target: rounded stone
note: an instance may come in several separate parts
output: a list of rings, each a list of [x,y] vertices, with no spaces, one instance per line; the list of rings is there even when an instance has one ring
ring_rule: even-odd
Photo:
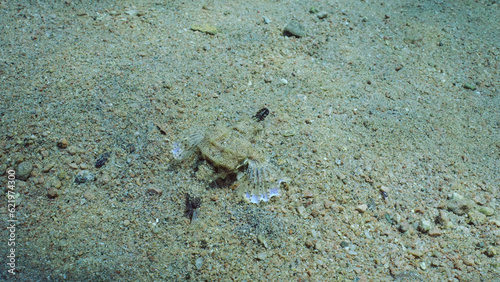
[[[75,178],[75,182],[79,184],[94,180],[94,175],[90,172],[87,170],[82,170],[77,174]]]
[[[305,26],[298,22],[299,21],[292,20],[285,26],[283,34],[288,36],[305,37],[306,35],[306,31]]]
[[[49,188],[51,189],[48,189],[47,196],[51,199],[53,199],[59,196],[59,194],[57,190],[53,188]]]
[[[431,223],[429,220],[423,220],[419,223],[418,228],[418,230],[424,233],[428,232],[430,229],[432,224]]]
[[[66,138],[62,138],[61,140],[57,142],[57,146],[62,149],[64,149],[68,147],[68,142]]]
[[[19,179],[25,181],[30,175],[33,169],[33,166],[31,162],[25,161],[18,165],[16,172]]]

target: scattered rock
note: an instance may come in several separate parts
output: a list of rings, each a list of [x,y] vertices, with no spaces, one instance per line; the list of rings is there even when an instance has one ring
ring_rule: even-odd
[[[207,24],[192,24],[190,28],[191,30],[195,31],[199,31],[207,34],[214,35],[218,33],[218,30],[214,26]]]
[[[48,198],[53,199],[59,196],[58,191],[54,188],[50,188],[49,187],[48,192],[47,194]]]
[[[365,213],[368,207],[366,204],[361,204],[363,205],[358,205],[355,210],[359,212],[360,213]]]
[[[429,231],[431,227],[431,222],[428,220],[421,220],[417,228],[420,232],[425,233],[429,232]]]
[[[478,210],[478,211],[487,216],[491,216],[495,214],[495,210],[493,208],[489,207],[480,207]]]
[[[421,257],[425,254],[423,252],[416,250],[410,250],[412,249],[408,250],[408,253],[412,255],[417,258]]]
[[[318,240],[315,244],[315,249],[321,252],[325,250],[325,244],[322,240]]]
[[[493,257],[497,254],[497,250],[495,249],[496,248],[490,245],[486,248],[485,253],[488,257]]]
[[[328,200],[326,200],[324,204],[324,206],[326,209],[330,209],[334,203],[332,201]]]
[[[83,195],[87,200],[91,201],[95,200],[96,197],[95,194],[89,191],[86,191]]]
[[[74,155],[77,153],[78,153],[78,148],[75,146],[69,146],[68,149],[69,154]]]
[[[313,192],[309,190],[305,190],[303,193],[303,197],[306,198],[313,198],[314,196]]]
[[[45,183],[45,187],[49,189],[52,188],[58,189],[60,188],[62,184],[60,180],[56,178],[53,178],[51,179]]]
[[[305,242],[305,246],[308,248],[314,248],[315,244],[316,243],[312,240],[309,240]]]
[[[292,20],[285,26],[283,33],[286,36],[304,37],[306,36],[306,34],[305,27],[300,23],[298,21]]]
[[[436,223],[437,223],[443,226],[443,228],[448,229],[450,229],[452,226],[452,224],[449,219],[446,212],[443,210],[441,210],[436,218]]]
[[[297,211],[301,217],[305,219],[308,218],[309,214],[309,212],[308,214],[304,206],[299,206],[297,209]]]
[[[109,156],[110,156],[111,152],[108,152],[101,154],[97,160],[94,167],[99,168],[105,165],[105,164],[108,160]]]
[[[473,260],[469,258],[465,258],[462,260],[465,265],[470,266],[474,266],[475,264]]]
[[[6,173],[7,167],[7,165],[6,164],[2,164],[1,166],[0,164],[0,175],[2,176]]]
[[[404,221],[405,222],[402,222],[399,226],[398,230],[403,233],[408,231],[410,227],[408,222]]]
[[[197,258],[195,262],[195,267],[198,269],[196,270],[201,270],[201,269],[203,265],[204,259],[202,257],[198,257],[200,258]]]
[[[55,163],[54,162],[50,162],[50,163],[45,164],[42,170],[45,173],[49,172],[55,165]]]
[[[485,223],[487,219],[485,215],[475,210],[471,210],[468,212],[469,220],[472,224],[477,226],[481,225]]]
[[[162,190],[155,187],[151,187],[147,189],[146,192],[147,195],[152,196],[156,195],[161,196],[163,192]]]
[[[328,13],[326,11],[322,11],[317,14],[318,19],[324,19],[328,17]]]
[[[255,257],[255,259],[260,260],[262,261],[266,259],[268,255],[267,254],[266,252],[262,252],[258,254]]]
[[[269,249],[269,245],[267,241],[267,240],[263,234],[259,234],[257,238],[259,243],[260,243],[267,249]]]
[[[380,188],[380,192],[385,193],[383,192],[388,193],[389,193],[391,189],[389,188],[391,187],[385,186],[381,186]]]
[[[63,138],[57,142],[57,146],[62,149],[66,149],[68,146],[68,142],[66,138]]]
[[[464,199],[457,198],[453,198],[450,201],[447,206],[448,210],[449,210],[457,215],[462,215],[468,212],[473,208],[473,204],[469,201]]]
[[[28,161],[24,161],[18,165],[16,172],[19,179],[24,181],[27,180],[31,173],[33,169],[33,165],[32,163]]]
[[[432,237],[436,237],[442,235],[442,231],[439,228],[435,227],[433,228],[428,231],[428,235]]]
[[[82,170],[76,175],[75,179],[75,183],[81,184],[86,182],[89,181],[93,181],[95,177],[94,176],[90,171],[86,170]]]
[[[476,90],[476,86],[472,84],[468,83],[466,83],[462,86],[466,89],[471,90]]]

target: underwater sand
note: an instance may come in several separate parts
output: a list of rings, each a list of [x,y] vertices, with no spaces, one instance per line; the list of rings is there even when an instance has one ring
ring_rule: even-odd
[[[3,231],[1,280],[36,281],[394,281],[492,281],[500,276],[500,106],[499,83],[500,10],[498,1],[255,1],[82,1],[3,1],[0,5],[0,121],[0,177],[6,194],[13,191],[16,204],[14,221],[9,223],[8,196],[0,200],[2,230],[15,223],[15,277],[8,273],[9,231]],[[197,177],[198,160],[174,165],[172,146],[186,130],[236,122],[264,107],[270,110],[260,145],[266,155],[288,180],[279,197],[258,205],[244,202],[233,190],[235,183],[212,184]],[[184,214],[186,193],[202,198],[198,219],[192,223]],[[293,20],[305,27],[305,37],[284,36],[283,29]],[[10,189],[7,182],[11,168],[17,172],[14,188]]]

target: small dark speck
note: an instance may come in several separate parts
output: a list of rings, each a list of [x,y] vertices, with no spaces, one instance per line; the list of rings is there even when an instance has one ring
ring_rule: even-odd
[[[130,143],[126,145],[126,148],[125,148],[128,153],[133,153],[135,151],[135,147],[134,144]]]
[[[268,115],[269,114],[269,110],[266,108],[262,108],[262,109],[258,111],[254,117],[255,118],[256,118],[258,122],[259,120],[259,122],[264,120]]]
[[[99,156],[99,157],[96,162],[95,167],[98,168],[102,167],[107,161],[111,153],[110,152],[106,152]]]

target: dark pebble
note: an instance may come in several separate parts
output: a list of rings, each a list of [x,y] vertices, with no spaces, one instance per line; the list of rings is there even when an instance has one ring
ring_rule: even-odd
[[[96,162],[95,167],[98,168],[102,167],[107,162],[110,155],[110,152],[106,152],[99,156],[99,157]]]

